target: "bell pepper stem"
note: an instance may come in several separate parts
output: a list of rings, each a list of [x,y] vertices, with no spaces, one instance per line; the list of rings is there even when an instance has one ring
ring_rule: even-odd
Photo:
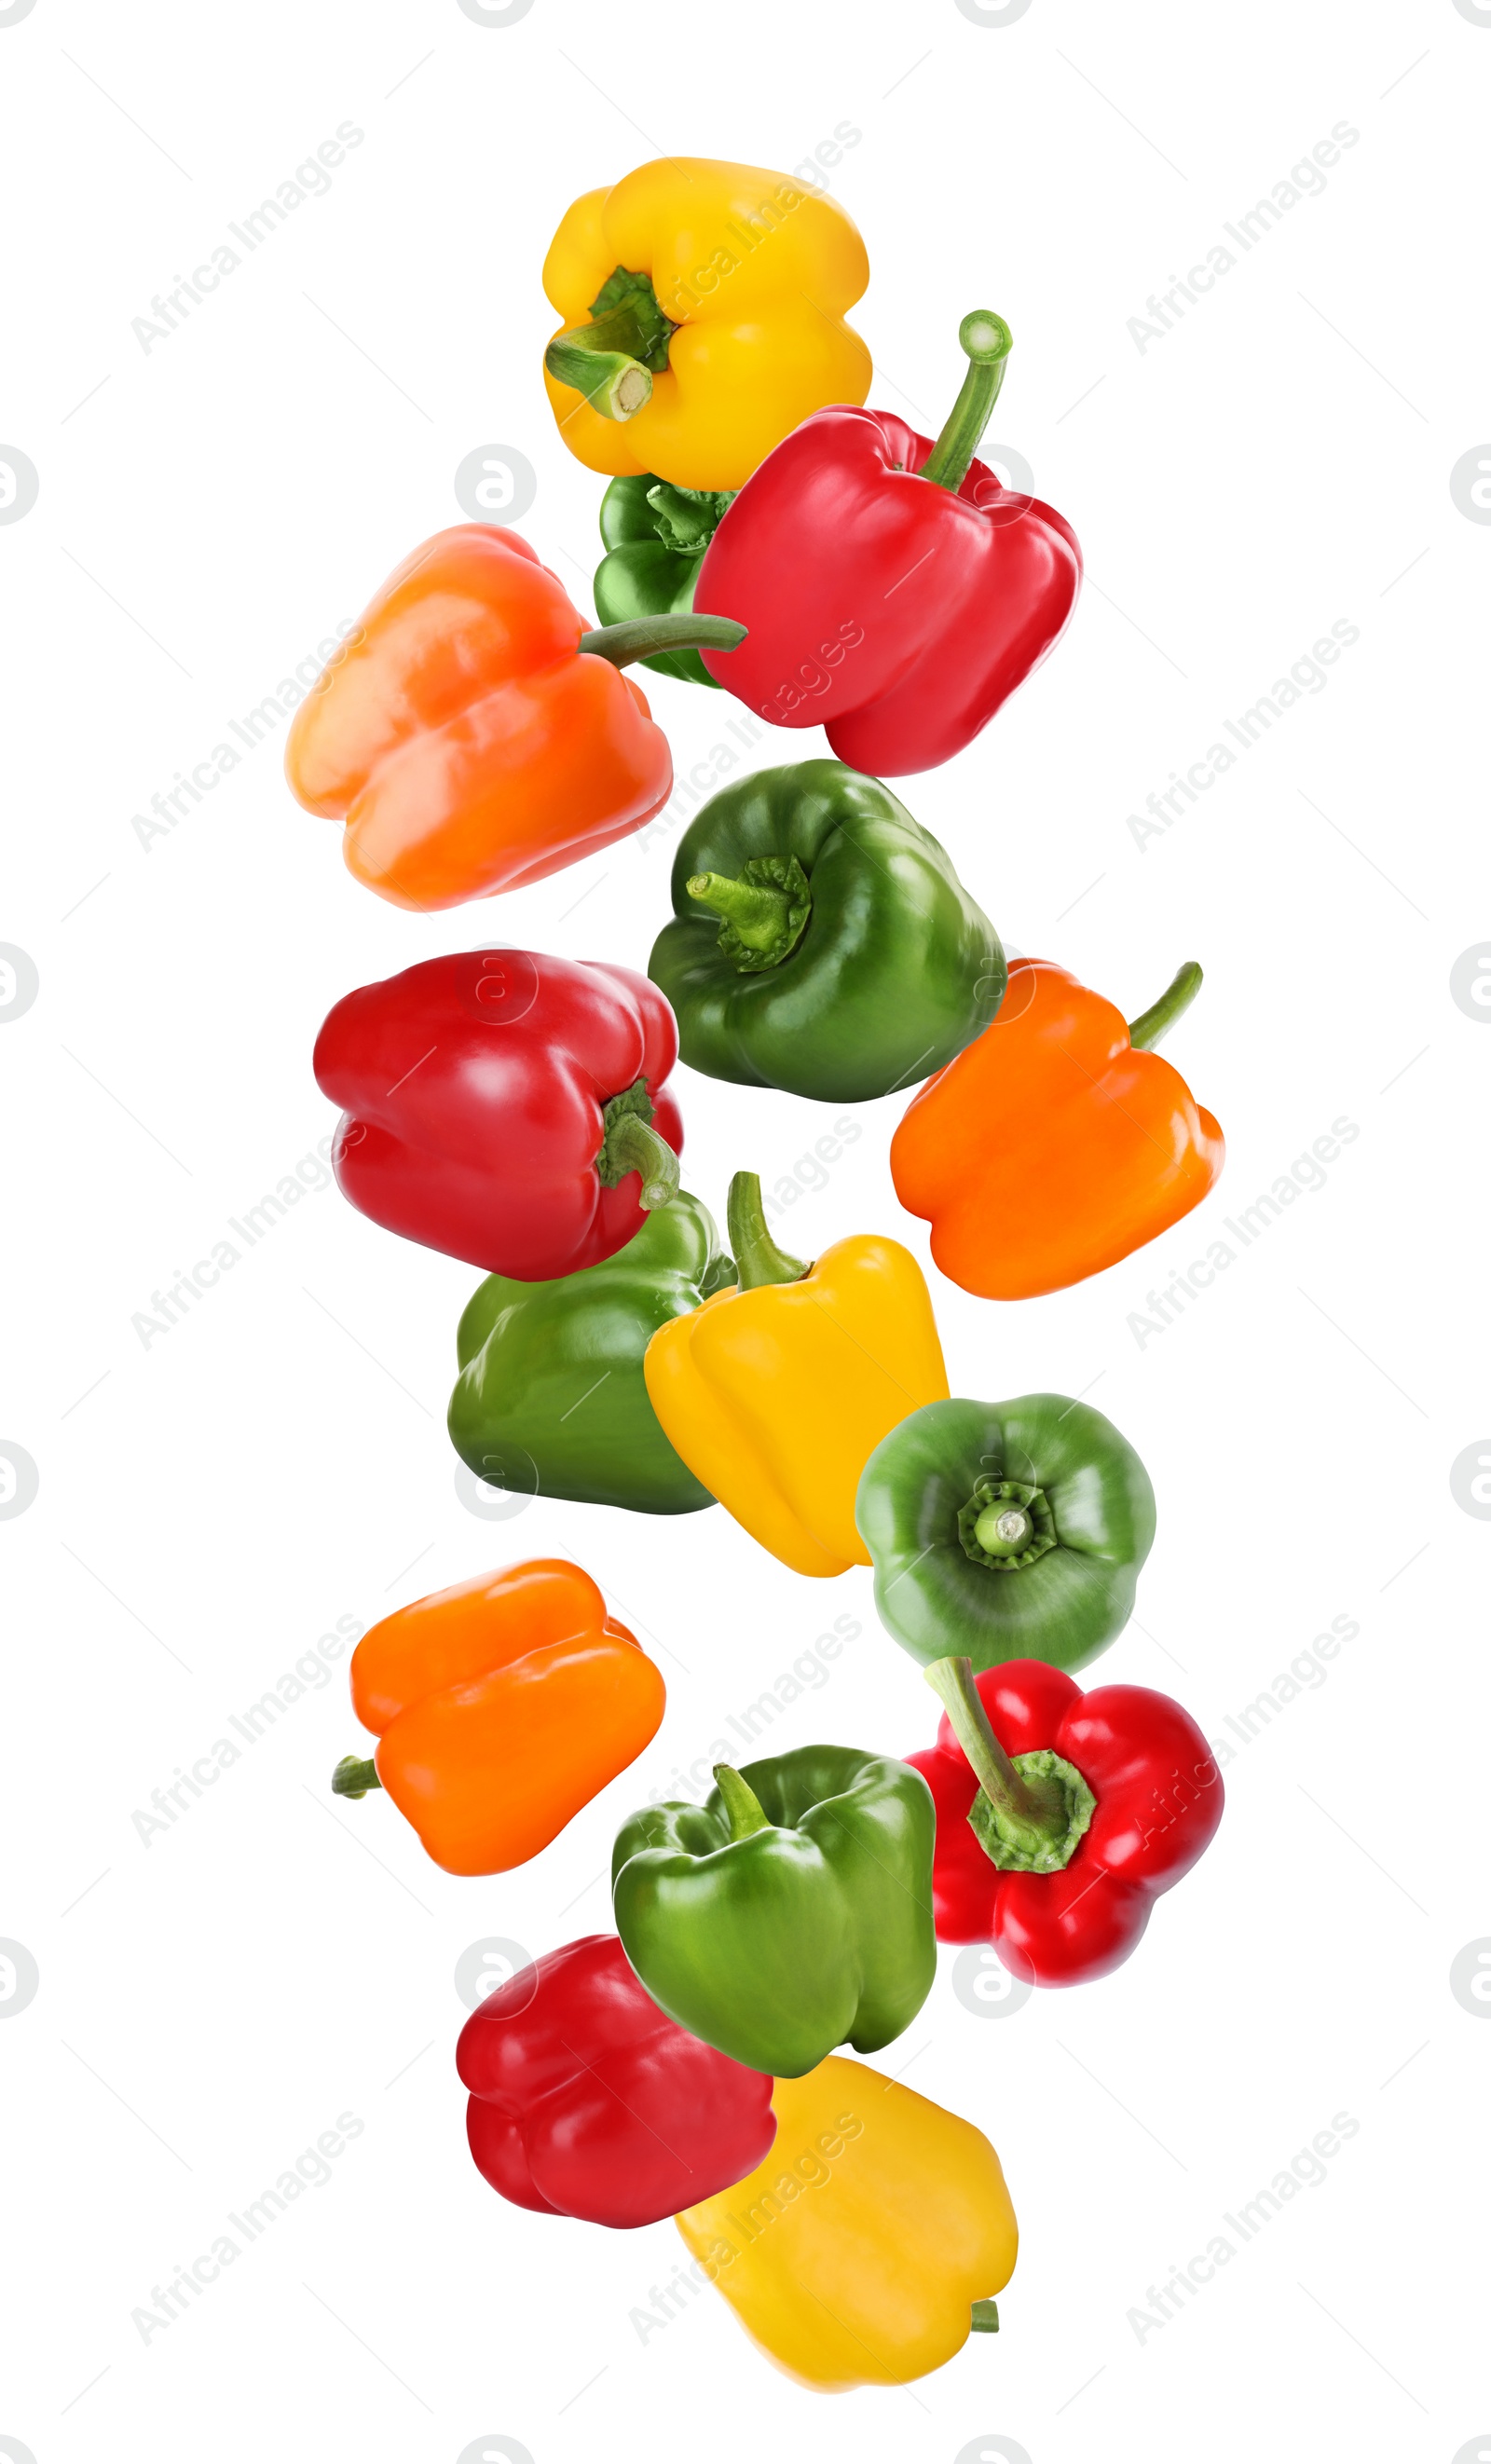
[[[758,1175],[743,1172],[735,1174],[729,1188],[727,1210],[730,1247],[736,1264],[737,1287],[741,1292],[770,1285],[791,1284],[804,1279],[811,1265],[783,1251],[772,1239],[766,1223]]]
[[[1154,1003],[1129,1026],[1130,1047],[1137,1050],[1151,1050],[1185,1012],[1201,987],[1204,973],[1197,961],[1187,961],[1182,964],[1170,985]]]
[[[646,275],[625,277],[629,287],[586,324],[554,338],[545,351],[545,367],[556,381],[579,390],[601,416],[625,424],[646,407],[653,391],[652,367],[667,367],[667,345],[675,326],[664,314]],[[619,269],[607,288],[617,283],[623,270]]]
[[[358,1800],[371,1790],[381,1789],[382,1785],[373,1760],[348,1754],[340,1761],[332,1775],[332,1790],[334,1793]]]
[[[713,1775],[730,1820],[732,1843],[773,1827],[750,1786],[734,1767],[722,1764],[713,1767]]]
[[[997,2333],[1000,2329],[997,2303],[992,2298],[975,2301],[972,2305],[971,2331],[976,2333]]]
[[[754,950],[769,950],[783,937],[787,913],[792,903],[786,891],[768,885],[757,885],[711,872],[690,877],[686,886],[689,897],[729,922],[738,939]]]
[[[634,1112],[625,1112],[613,1122],[607,1133],[604,1152],[609,1165],[621,1178],[635,1169],[643,1180],[639,1201],[644,1211],[651,1213],[669,1203],[677,1196],[680,1184],[680,1168],[677,1156],[652,1126]]]
[[[1069,1823],[1065,1798],[1059,1781],[1029,1779],[1018,1771],[994,1731],[976,1684],[970,1658],[941,1658],[923,1670],[926,1681],[939,1696],[958,1742],[984,1795],[999,1810],[1006,1826],[1035,1851],[1061,1837]]]
[[[958,341],[970,363],[954,407],[918,475],[955,494],[964,481],[1000,389],[1013,339],[1005,320],[991,312],[977,311],[964,319],[959,328]]]
[[[659,539],[666,547],[681,555],[700,558],[710,543],[735,492],[711,492],[684,490],[663,480],[647,489],[647,502],[652,511]]]
[[[718,616],[688,614],[646,616],[582,633],[578,646],[580,653],[602,656],[620,668],[662,651],[705,648],[722,651],[734,650],[746,637],[746,627],[734,620]]]

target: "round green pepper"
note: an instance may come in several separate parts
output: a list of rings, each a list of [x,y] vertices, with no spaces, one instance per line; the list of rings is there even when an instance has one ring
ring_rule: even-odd
[[[947,853],[885,786],[831,759],[820,759],[757,773],[715,794],[683,835],[671,874],[674,916],[654,944],[647,970],[678,1014],[681,1058],[704,1074],[828,1101],[866,1101],[911,1085],[944,1067],[992,1022],[1004,993],[1006,962],[996,930],[961,886]]]
[[[866,1462],[856,1496],[856,1524],[873,1561],[876,1608],[889,1633],[921,1663],[965,1655],[980,1672],[1012,1659],[1034,1658],[1069,1671],[1083,1667],[1117,1637],[1132,1613],[1138,1573],[1154,1540],[1155,1504],[1150,1478],[1134,1450],[1101,1412],[1064,1397],[1036,1394],[999,1404],[955,1398],[932,1403],[910,1414],[882,1441]]]
[[[691,613],[694,584],[707,548],[733,496],[731,493],[683,490],[647,473],[613,479],[601,502],[600,528],[607,552],[594,575],[594,604],[602,627],[651,615]],[[718,689],[694,649],[647,655],[641,664],[662,673]]]
[[[683,1192],[650,1214],[625,1247],[601,1264],[557,1279],[525,1283],[492,1274],[479,1286],[462,1315],[456,1342],[461,1372],[450,1399],[448,1427],[456,1451],[477,1477],[516,1493],[541,1494],[660,1514],[691,1512],[715,1503],[665,1438],[647,1393],[642,1359],[654,1331],[734,1281],[735,1266],[720,1250],[714,1222],[699,1200]]]

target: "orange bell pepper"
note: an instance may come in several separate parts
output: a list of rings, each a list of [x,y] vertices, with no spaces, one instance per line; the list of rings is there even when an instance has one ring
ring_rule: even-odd
[[[580,1567],[560,1559],[535,1559],[471,1579],[397,1611],[368,1631],[357,1646],[350,1668],[353,1709],[380,1740],[371,1762],[346,1756],[333,1776],[334,1793],[356,1797],[381,1785],[417,1831],[431,1859],[452,1874],[487,1875],[509,1870],[536,1857],[597,1793],[636,1758],[659,1728],[667,1700],[662,1676],[626,1628],[608,1617],[601,1590]]]
[[[1200,1202],[1220,1174],[1225,1145],[1217,1119],[1197,1105],[1179,1072],[1149,1049],[1188,1005],[1201,982],[1201,969],[1190,961],[1152,1008],[1129,1027],[1114,1006],[1050,961],[1022,958],[1012,963],[1002,1005],[989,1027],[918,1091],[890,1142],[890,1169],[898,1196],[908,1211],[932,1221],[932,1256],[950,1279],[976,1296],[1016,1300],[1065,1288],[1117,1263],[1168,1229]]]
[[[376,594],[345,647],[314,682],[290,729],[285,766],[292,792],[308,810],[346,822],[342,854],[353,875],[398,907],[433,912],[534,882],[638,828],[667,803],[673,782],[669,749],[640,689],[618,670],[625,661],[700,643],[727,649],[742,637],[742,627],[707,617],[663,616],[593,633],[527,540],[512,531],[473,522],[445,530],[413,551]]]

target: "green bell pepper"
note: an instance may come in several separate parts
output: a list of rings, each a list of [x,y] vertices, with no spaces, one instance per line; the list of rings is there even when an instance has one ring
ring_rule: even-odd
[[[671,875],[675,919],[663,928],[647,968],[678,1015],[682,1059],[706,1075],[829,1101],[868,1101],[941,1069],[992,1022],[1004,993],[1006,961],[995,928],[963,889],[946,852],[884,785],[827,758],[756,773],[714,795],[683,834]]]
[[[1083,1667],[1119,1635],[1133,1610],[1137,1575],[1155,1536],[1155,1504],[1150,1478],[1133,1449],[1102,1413],[1061,1396],[1033,1395],[999,1404],[954,1398],[925,1405],[893,1428],[867,1459],[856,1494],[856,1523],[873,1562],[876,1608],[888,1632],[921,1663],[965,1655],[980,1672],[1012,1659],[1033,1658],[1069,1671]]]
[[[663,1514],[694,1511],[715,1502],[668,1443],[647,1396],[642,1368],[647,1346],[659,1328],[734,1281],[735,1266],[720,1251],[714,1221],[701,1202],[682,1191],[670,1203],[652,1212],[625,1247],[601,1264],[554,1280],[523,1283],[493,1274],[479,1286],[462,1315],[456,1339],[460,1372],[448,1410],[449,1433],[458,1455],[477,1476],[505,1488]]]
[[[600,528],[607,552],[596,572],[592,593],[602,627],[651,615],[691,613],[693,589],[706,551],[734,494],[682,489],[648,473],[613,479],[601,502]],[[719,689],[694,649],[650,654],[640,663],[659,672]]]
[[[685,2029],[747,2066],[780,2077],[801,2077],[844,2040],[866,2054],[899,2036],[925,2001],[936,1969],[931,1878],[936,1816],[928,1784],[910,1765],[838,1747],[815,1746],[736,1770],[717,1765],[715,1789],[703,1807],[670,1801],[634,1815],[616,1837],[612,1873],[615,1922],[628,1960],[652,1998]]]

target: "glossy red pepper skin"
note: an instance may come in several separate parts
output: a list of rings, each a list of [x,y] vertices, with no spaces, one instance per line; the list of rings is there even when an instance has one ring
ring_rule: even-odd
[[[1078,541],[1063,516],[1036,499],[1006,490],[987,465],[974,459],[957,493],[916,476],[932,445],[891,413],[835,407],[809,417],[770,454],[730,506],[704,559],[694,591],[694,611],[729,614],[748,627],[747,640],[727,656],[704,651],[704,664],[715,680],[778,726],[823,726],[835,755],[861,772],[882,778],[924,771],[947,761],[970,742],[1055,644],[1073,610],[1083,568]]]
[[[1098,1800],[1090,1825],[1064,1870],[1052,1874],[999,1871],[986,1855],[967,1818],[977,1783],[945,1715],[934,1747],[905,1757],[928,1780],[937,1809],[932,1887],[935,1931],[942,1942],[991,1942],[1004,1966],[1022,1980],[1048,1987],[1090,1982],[1122,1964],[1138,1945],[1157,1898],[1187,1874],[1212,1840],[1224,1809],[1222,1780],[1204,1735],[1179,1705],[1150,1689],[1114,1683],[1084,1692],[1069,1676],[1043,1661],[1005,1661],[974,1680],[995,1733],[1011,1756],[1050,1748],[1080,1771]]]
[[[455,2063],[470,2095],[467,2131],[473,2161],[490,2185],[513,2204],[623,2230],[647,2225],[729,2188],[760,2162],[776,2137],[771,2079],[707,2046],[667,2017],[642,1988],[614,1935],[596,1935],[567,1944],[520,1971],[480,2005],[460,2032]]]
[[[636,1171],[605,1188],[597,1172],[607,1103],[645,1081],[655,1131],[675,1153],[682,1144],[681,1115],[665,1083],[678,1054],[676,1025],[667,1000],[644,978],[625,968],[504,948],[437,957],[346,995],[330,1012],[317,1040],[313,1068],[321,1090],[344,1109],[332,1157],[337,1180],[351,1203],[389,1230],[488,1270],[528,1282],[555,1278],[600,1263],[619,1251],[646,1221]]]

